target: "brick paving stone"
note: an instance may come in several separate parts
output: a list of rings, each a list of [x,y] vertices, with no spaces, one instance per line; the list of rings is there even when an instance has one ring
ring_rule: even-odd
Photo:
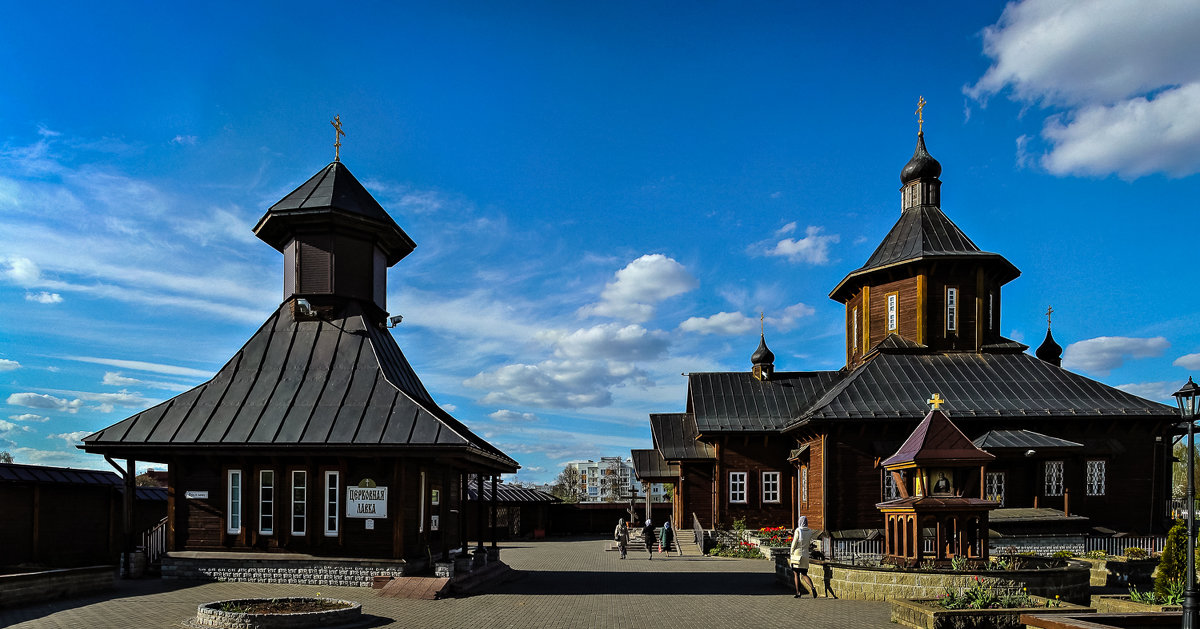
[[[362,601],[364,614],[375,620],[368,626],[417,628],[500,627],[551,629],[614,627],[647,629],[664,625],[700,628],[717,626],[766,628],[799,627],[821,629],[893,628],[887,603],[792,597],[791,590],[775,583],[773,566],[768,560],[715,558],[691,556],[647,559],[645,554],[630,553],[629,559],[621,560],[618,554],[605,552],[606,540],[593,539],[549,540],[506,543],[501,558],[521,575],[517,579],[493,586],[482,586],[473,596],[439,600],[416,600],[386,597],[369,588],[226,582],[222,583],[167,582],[156,580],[121,581],[115,591],[23,607],[0,609],[0,627],[19,629],[83,629],[180,628],[180,623],[194,616],[197,604],[222,599],[316,595]]]

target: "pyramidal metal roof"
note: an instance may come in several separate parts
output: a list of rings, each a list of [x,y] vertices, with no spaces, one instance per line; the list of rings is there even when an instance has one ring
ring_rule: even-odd
[[[84,438],[82,448],[90,452],[126,455],[149,461],[168,452],[176,453],[215,448],[246,451],[293,451],[314,448],[379,453],[388,450],[461,450],[467,457],[510,472],[519,467],[515,461],[475,434],[434,402],[390,334],[370,322],[357,301],[349,300],[339,316],[323,320],[297,320],[286,301],[212,379],[188,391]]]
[[[830,296],[835,300],[852,279],[883,269],[928,259],[975,259],[992,263],[1000,268],[1000,282],[1008,282],[1020,275],[1020,271],[1000,254],[982,251],[958,226],[949,219],[939,207],[932,205],[921,205],[905,209],[898,220],[863,266],[850,273],[831,291]]]
[[[995,456],[980,449],[974,444],[939,410],[931,410],[895,454],[881,464],[886,467],[908,463],[920,464],[986,462],[993,460]]]

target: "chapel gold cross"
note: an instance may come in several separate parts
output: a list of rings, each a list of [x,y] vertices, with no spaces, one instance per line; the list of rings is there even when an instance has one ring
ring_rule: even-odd
[[[346,134],[342,130],[342,126],[340,120],[340,115],[335,115],[335,119],[331,123],[335,129],[335,162],[340,161],[340,147],[341,145],[340,138]]]
[[[1052,306],[1048,306],[1048,308],[1046,312],[1048,328],[1050,327],[1051,321],[1051,316],[1053,312]]]
[[[926,105],[926,101],[922,94],[919,98],[918,106],[916,112],[915,112],[918,116],[919,134],[923,133],[923,109]]]
[[[760,326],[761,334],[765,336],[765,322],[764,318],[765,316],[765,312],[760,311]]]
[[[934,393],[931,397],[932,398],[926,401],[931,405],[931,410],[940,410],[940,406],[946,402],[942,399],[938,393]]]

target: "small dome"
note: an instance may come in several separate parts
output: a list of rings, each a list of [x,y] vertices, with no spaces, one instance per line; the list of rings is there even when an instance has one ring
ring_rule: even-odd
[[[941,173],[941,164],[929,154],[924,144],[923,133],[919,133],[917,146],[912,157],[902,170],[901,175],[901,182],[904,184],[917,179],[930,178],[936,179]]]
[[[767,348],[765,341],[765,336],[760,335],[760,344],[751,357],[752,365],[773,364],[775,359],[774,354]]]
[[[1052,336],[1050,329],[1048,328],[1046,336],[1043,342],[1036,351],[1036,357],[1043,361],[1057,366],[1061,365],[1061,361],[1062,347],[1056,343]]]

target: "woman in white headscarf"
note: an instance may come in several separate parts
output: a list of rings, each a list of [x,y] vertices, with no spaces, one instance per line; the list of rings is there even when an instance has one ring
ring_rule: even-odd
[[[789,564],[793,572],[795,591],[794,598],[801,598],[800,583],[802,579],[814,598],[817,597],[814,584],[808,574],[810,551],[813,535],[813,530],[808,528],[807,516],[800,516],[797,527],[793,533],[793,538],[790,549]]]

